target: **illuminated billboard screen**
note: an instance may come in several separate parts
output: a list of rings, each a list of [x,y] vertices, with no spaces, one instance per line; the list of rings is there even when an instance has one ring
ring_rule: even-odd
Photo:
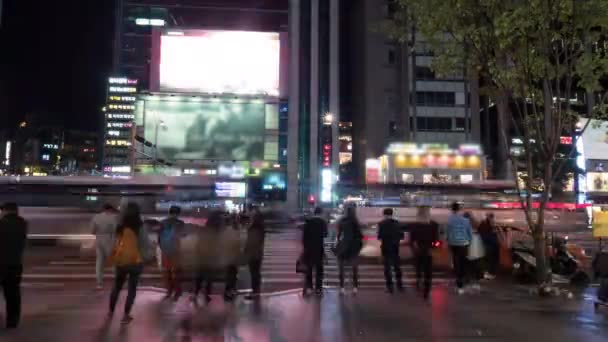
[[[157,61],[153,62],[153,67],[158,69],[158,89],[153,90],[172,92],[203,93],[224,93],[248,95],[255,94],[274,96],[279,96],[280,40],[279,33],[239,31],[187,30],[173,31],[169,30],[160,34],[160,50]]]
[[[265,119],[266,104],[254,102],[239,103],[227,101],[223,102],[217,101],[202,102],[186,101],[156,101],[146,100],[144,104],[143,123],[146,140],[158,145],[158,157],[168,161],[191,160],[232,160],[243,161],[264,159]]]

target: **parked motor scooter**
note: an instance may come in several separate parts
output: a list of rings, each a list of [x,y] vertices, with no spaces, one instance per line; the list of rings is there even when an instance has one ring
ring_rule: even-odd
[[[553,242],[553,252],[548,261],[551,268],[552,273],[566,278],[571,284],[578,285],[587,283],[589,279],[588,275],[583,271],[579,261],[569,252],[566,245],[567,241],[557,237]],[[536,280],[536,259],[534,251],[534,242],[531,236],[528,235],[523,239],[515,241],[512,246],[513,273],[517,280],[528,282]]]

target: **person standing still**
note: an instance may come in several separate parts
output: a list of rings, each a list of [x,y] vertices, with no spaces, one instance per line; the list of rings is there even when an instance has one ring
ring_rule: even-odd
[[[158,239],[160,250],[161,250],[163,275],[167,291],[165,298],[171,298],[174,294],[174,300],[178,300],[182,293],[179,275],[179,241],[184,235],[184,231],[185,223],[178,218],[182,208],[175,206],[171,206],[169,210],[169,214],[167,218],[160,223],[160,229],[158,233]]]
[[[472,239],[472,229],[470,221],[464,217],[459,213],[461,208],[457,202],[454,202],[451,207],[452,212],[448,219],[447,230],[447,237],[448,245],[452,254],[453,263],[456,280],[457,289],[459,294],[464,294],[464,279],[466,272],[468,249]]]
[[[17,329],[20,320],[21,310],[21,297],[20,286],[23,269],[23,258],[27,237],[27,223],[18,213],[18,207],[16,203],[6,203],[1,207],[2,215],[0,219],[0,285],[3,289],[6,308],[6,329]]]
[[[339,267],[339,274],[340,290],[341,294],[345,294],[345,284],[344,277],[345,265],[349,263],[352,267],[353,287],[353,294],[357,294],[359,285],[358,278],[358,260],[359,254],[362,248],[362,242],[363,236],[359,222],[356,216],[356,210],[353,206],[347,208],[346,212],[346,216],[341,219],[338,224],[338,229],[336,251],[336,255],[338,259]]]
[[[251,300],[259,297],[261,289],[261,270],[264,251],[265,235],[265,226],[263,217],[258,208],[256,208],[250,225],[248,231],[244,254],[246,257],[251,279],[252,293],[244,298]]]
[[[399,245],[404,236],[398,221],[393,218],[393,208],[387,208],[383,210],[384,219],[378,224],[378,238],[381,242],[381,249],[384,267],[384,273],[386,285],[386,291],[393,294],[394,290],[392,276],[393,270],[398,291],[402,292],[403,290],[402,274],[400,264]]]
[[[95,236],[96,264],[96,290],[103,290],[103,284],[104,268],[107,260],[112,250],[117,223],[117,218],[116,211],[112,205],[108,203],[103,205],[103,211],[97,214],[93,217],[90,225],[92,234]]]
[[[431,219],[430,207],[426,206],[422,206],[417,209],[416,221],[408,226],[408,230],[410,234],[410,242],[414,251],[416,278],[416,286],[419,290],[421,286],[421,279],[424,278],[424,282],[423,295],[425,299],[428,299],[430,293],[432,280],[432,270],[433,266],[432,253],[433,243],[438,240],[439,236],[438,231],[438,223]]]
[[[125,211],[116,231],[116,242],[112,256],[112,260],[115,266],[115,279],[113,288],[110,295],[109,316],[111,317],[114,313],[118,298],[124,284],[128,280],[128,292],[125,304],[123,317],[121,323],[126,325],[134,319],[130,314],[135,300],[139,280],[143,270],[144,262],[150,257],[149,240],[146,230],[143,227],[139,206],[134,203],[128,203]]]
[[[305,275],[305,286],[303,292],[307,296],[313,287],[313,268],[315,271],[315,290],[317,295],[322,295],[323,278],[324,268],[324,239],[328,234],[327,222],[322,217],[323,210],[319,207],[314,209],[314,216],[306,220],[302,237],[303,247],[303,259],[307,267]]]
[[[496,276],[500,260],[499,256],[500,254],[498,235],[496,228],[495,217],[493,213],[488,213],[485,219],[481,223],[478,228],[479,233],[483,242],[485,251],[485,257],[486,271],[483,278],[491,280],[495,278]]]

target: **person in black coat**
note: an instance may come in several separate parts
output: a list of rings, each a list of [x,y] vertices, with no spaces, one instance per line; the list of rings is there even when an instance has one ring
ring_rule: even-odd
[[[347,207],[345,216],[339,221],[338,226],[339,230],[338,237],[338,241],[335,252],[338,259],[339,267],[339,281],[341,294],[345,293],[344,271],[346,263],[352,265],[353,287],[353,295],[358,292],[359,277],[358,276],[358,257],[362,247],[362,243],[363,235],[361,231],[361,226],[356,216],[356,211],[354,207]]]
[[[394,290],[392,278],[392,270],[394,270],[395,278],[398,290],[403,292],[402,274],[400,266],[399,245],[404,236],[403,232],[398,221],[393,218],[393,209],[387,207],[383,212],[384,218],[378,225],[378,238],[381,242],[381,250],[383,258],[384,270],[387,292],[392,294]]]
[[[25,248],[27,236],[27,223],[22,217],[18,215],[18,206],[14,203],[7,203],[2,206],[2,216],[0,219],[0,285],[2,286],[5,299],[6,309],[6,327],[9,329],[17,328],[20,319],[21,305],[21,299],[20,286],[23,269],[23,256]]]
[[[314,211],[314,216],[306,221],[304,227],[302,236],[303,252],[302,258],[306,266],[304,295],[307,295],[312,288],[313,276],[313,268],[315,271],[315,290],[318,295],[322,295],[323,275],[324,271],[323,267],[324,257],[324,239],[328,234],[327,222],[321,217],[322,213],[322,209],[318,207]]]
[[[414,255],[416,274],[416,287],[420,289],[421,278],[424,277],[424,298],[428,299],[431,287],[432,277],[432,253],[433,244],[439,239],[438,226],[437,222],[431,220],[430,213],[430,207],[426,206],[420,206],[417,211],[416,222],[407,225],[410,236],[410,243],[414,251]]]

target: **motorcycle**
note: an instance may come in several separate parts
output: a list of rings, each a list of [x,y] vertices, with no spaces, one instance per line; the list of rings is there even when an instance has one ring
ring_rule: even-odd
[[[562,280],[568,282],[573,285],[583,285],[589,282],[589,276],[584,272],[580,262],[567,250],[567,241],[561,238],[557,238],[552,241],[551,250],[548,260],[550,268],[549,272],[558,280]],[[517,280],[527,282],[533,282],[536,278],[536,259],[534,251],[534,242],[531,236],[528,235],[525,239],[514,241],[511,248],[513,264],[513,275]]]

